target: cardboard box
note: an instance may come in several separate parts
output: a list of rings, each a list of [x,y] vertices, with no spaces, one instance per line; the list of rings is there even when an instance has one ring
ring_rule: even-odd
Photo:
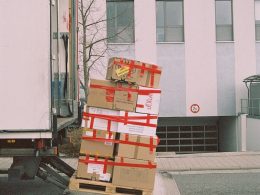
[[[92,139],[88,140],[86,140],[82,139],[81,142],[80,154],[86,155],[87,154],[92,155],[96,155],[102,157],[113,157],[114,149],[114,143],[107,141],[102,142],[98,141],[93,141]],[[99,130],[87,129],[89,128],[83,130],[83,136],[87,138],[93,138],[94,136],[94,130],[95,132],[96,138],[109,139],[115,139],[115,132],[110,132],[112,133],[111,137],[109,137],[109,133],[107,131]]]
[[[124,166],[116,166],[114,167],[112,183],[115,185],[121,186],[130,187],[137,189],[142,189],[153,190],[155,178],[156,169],[154,167],[153,169],[145,168],[128,167]],[[147,165],[149,161],[138,160],[134,159],[130,159],[124,158],[124,162],[129,163],[139,164],[143,164]],[[120,162],[120,158],[116,156],[115,161],[116,162]]]
[[[133,91],[123,91],[118,89],[122,88],[127,90],[130,89],[137,89],[137,86],[127,84],[117,83],[110,81],[100,80],[96,80],[92,79],[91,81],[90,79],[89,93],[87,103],[88,101],[88,106],[95,107],[110,109],[119,110],[131,111],[135,111],[137,99],[137,92]]]
[[[136,111],[136,112],[141,113],[154,114],[158,115],[159,113],[160,98],[161,94],[159,93],[150,93],[146,95],[138,94],[137,104]],[[155,90],[153,91],[158,91],[158,89],[154,89],[140,86],[139,89],[139,90],[148,91],[148,90],[150,91]]]
[[[99,114],[113,116],[118,116],[120,115],[120,111],[111,110],[107,109],[97,108],[93,107],[89,107],[87,110],[88,113],[93,114]],[[108,120],[96,118],[94,118],[93,127],[93,129],[103,130],[107,131],[108,129]],[[118,127],[118,123],[112,121],[111,124],[111,131],[116,132],[117,132]],[[86,127],[89,128],[90,128],[91,120],[93,120],[90,116],[89,119],[86,124]]]
[[[110,126],[110,131],[116,132],[132,134],[150,136],[155,136],[156,134],[157,122],[157,115],[151,115],[131,112],[119,111],[105,109],[99,108],[89,107],[87,113],[91,114],[95,114],[92,116],[90,116],[89,115],[87,125],[86,123],[87,128],[102,130],[106,130],[106,132]],[[108,120],[103,118],[105,116],[111,116],[111,118],[114,118],[121,115],[120,122],[116,121],[111,121],[111,119]],[[141,119],[135,118],[131,118],[131,116],[138,117],[144,117]],[[91,124],[92,122],[93,126],[91,128]],[[151,117],[155,117],[152,120]],[[97,115],[96,117],[95,115],[96,113]],[[148,123],[149,125],[146,124]]]
[[[154,161],[155,159],[156,147],[155,149],[154,147],[152,152],[150,151],[150,147],[146,147],[134,145],[125,144],[119,143],[117,146],[117,156],[121,157],[138,159],[143,160],[147,160]],[[126,141],[126,136],[128,137],[128,141],[133,142],[147,144],[149,145],[150,143],[150,137],[148,136],[144,136],[127,134],[121,133],[120,136],[120,140]],[[152,144],[156,146],[158,142],[158,141],[157,137],[153,137],[153,142]]]
[[[86,164],[79,161],[78,164],[77,174],[77,178],[81,178],[100,181],[105,181],[109,182],[111,179],[111,178],[113,171],[113,166],[107,166],[107,168],[106,173],[103,173],[104,169],[104,165],[103,164],[99,164],[91,163]],[[84,159],[86,158],[82,156],[78,158],[80,159]],[[104,159],[97,159],[100,161],[104,161]],[[93,160],[95,158],[89,158]],[[109,162],[114,162],[110,160],[109,160]]]
[[[161,68],[155,65],[150,64],[134,60],[124,59],[126,58],[119,58],[115,57],[110,59],[109,59],[107,72],[106,79],[111,80],[109,79],[118,80],[123,80],[131,83],[135,83],[138,85],[147,87],[158,88],[159,86],[160,79],[161,73]],[[156,73],[152,74],[151,69],[155,69],[160,73]],[[133,65],[138,66],[130,69],[130,64],[135,64]],[[146,70],[142,71],[142,67],[146,68],[144,69]]]
[[[148,119],[128,119],[128,121],[130,121],[141,123],[137,125],[128,123],[126,124],[122,123],[118,123],[118,132],[123,133],[133,134],[140,135],[151,136],[155,136],[156,134],[157,123],[157,119],[151,119],[149,120],[149,124],[153,125],[153,127],[149,126],[146,126],[147,120]],[[157,115],[152,115],[137,113],[132,112],[128,112],[127,116],[134,116],[139,117],[137,116],[145,117],[149,118],[150,116],[157,117]],[[126,112],[124,111],[120,111],[120,116],[125,116],[126,114]]]

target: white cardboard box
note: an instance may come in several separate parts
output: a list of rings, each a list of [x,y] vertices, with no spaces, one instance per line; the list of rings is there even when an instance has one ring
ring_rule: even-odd
[[[159,112],[160,98],[161,93],[150,93],[147,95],[138,95],[137,104],[142,106],[144,107],[136,107],[136,112],[139,113],[156,114],[157,116]],[[139,90],[151,90],[161,91],[158,89],[156,89],[144,87],[139,86]]]
[[[156,135],[156,131],[157,119],[150,119],[149,124],[151,124],[155,125],[155,127],[151,127],[147,126],[130,124],[119,123],[118,126],[118,130],[117,132],[132,134],[150,136],[154,136]],[[144,114],[138,113],[128,112],[128,116],[148,116],[148,114]],[[139,122],[145,124],[146,124],[147,120],[145,119],[141,119],[133,120],[129,119],[130,121]],[[120,116],[125,116],[126,111],[120,111]],[[158,116],[156,115],[149,115],[152,116]]]
[[[118,111],[106,109],[91,107],[88,108],[88,113],[93,114],[111,115],[112,116],[119,116],[120,112],[121,111]],[[108,130],[108,120],[95,118],[94,121],[93,125],[93,129],[104,130]],[[116,132],[117,132],[118,127],[118,123],[112,121],[111,124],[111,131]],[[87,122],[86,127],[89,128],[90,128],[91,120],[92,120],[90,116],[89,119]]]

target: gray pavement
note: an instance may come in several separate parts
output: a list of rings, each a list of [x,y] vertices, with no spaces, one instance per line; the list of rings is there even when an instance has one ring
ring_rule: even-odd
[[[260,195],[260,173],[233,173],[216,173],[210,174],[176,175],[172,175],[177,184],[178,188],[180,191],[181,195]]]
[[[203,154],[177,155],[172,153],[162,154],[158,154],[157,159],[158,167],[155,182],[154,195],[164,195],[209,194],[260,194],[260,166],[260,153],[254,152],[246,153],[219,153]],[[35,181],[24,181],[16,183],[11,183],[7,181],[7,175],[2,175],[0,178],[0,194],[9,195],[25,195],[62,194],[62,191],[54,185],[46,183],[37,178]],[[10,166],[12,162],[12,158],[0,158],[0,170],[7,170]],[[77,167],[77,158],[61,158],[76,169]]]
[[[237,170],[260,169],[260,152],[238,152],[236,153],[212,153],[198,154],[178,155],[170,154],[157,156],[158,170],[167,171],[191,171],[214,170]]]

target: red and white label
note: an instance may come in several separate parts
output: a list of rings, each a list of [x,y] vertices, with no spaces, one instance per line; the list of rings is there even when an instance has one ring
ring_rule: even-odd
[[[190,108],[190,110],[191,112],[196,114],[197,113],[200,111],[200,106],[197,104],[192,104]]]

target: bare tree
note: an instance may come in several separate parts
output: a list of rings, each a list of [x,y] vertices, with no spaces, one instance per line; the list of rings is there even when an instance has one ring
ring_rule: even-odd
[[[98,5],[96,5],[99,0],[79,0],[79,26],[81,34],[79,39],[80,49],[80,56],[82,75],[83,79],[79,81],[81,86],[84,90],[85,94],[85,102],[88,94],[88,84],[90,76],[90,71],[92,70],[101,71],[105,69],[105,65],[102,62],[101,58],[104,58],[108,51],[113,49],[107,44],[108,40],[118,36],[124,32],[128,28],[132,25],[130,24],[126,25],[125,27],[118,32],[116,32],[112,35],[107,36],[107,23],[111,20],[115,20],[118,16],[107,19],[106,16],[106,12],[101,13]],[[122,10],[121,14],[124,14],[124,10]]]

